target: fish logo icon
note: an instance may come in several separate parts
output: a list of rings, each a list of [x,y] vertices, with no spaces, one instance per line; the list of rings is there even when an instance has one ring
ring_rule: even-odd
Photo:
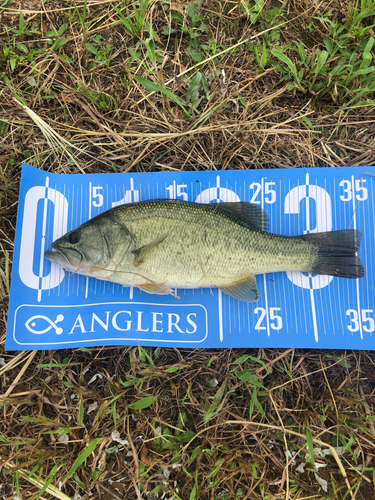
[[[57,326],[57,323],[63,322],[64,318],[63,314],[58,314],[54,322],[46,316],[42,315],[36,315],[28,319],[25,324],[26,328],[32,333],[37,334],[42,334],[46,333],[52,329],[55,329],[56,334],[59,335],[63,333],[63,328]],[[41,323],[40,328],[39,325],[40,321]]]

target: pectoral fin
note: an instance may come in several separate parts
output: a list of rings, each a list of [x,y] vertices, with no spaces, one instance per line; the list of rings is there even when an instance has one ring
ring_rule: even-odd
[[[151,283],[147,283],[143,284],[137,286],[140,290],[150,294],[164,295],[168,294],[171,295],[176,298],[180,299],[173,291],[171,288],[165,285],[149,282]]]
[[[144,259],[147,253],[163,241],[165,240],[168,235],[164,234],[156,238],[146,245],[137,249],[131,252],[134,254],[135,258],[134,262],[136,266],[137,265],[140,264]]]
[[[259,300],[259,294],[256,283],[255,277],[252,274],[243,280],[236,282],[229,286],[225,287],[219,287],[223,292],[231,296],[236,299],[247,302],[255,302]]]

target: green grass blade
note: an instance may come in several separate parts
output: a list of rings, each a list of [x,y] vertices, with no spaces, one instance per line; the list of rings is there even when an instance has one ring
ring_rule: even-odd
[[[252,417],[255,404],[255,403],[257,400],[257,396],[256,387],[254,386],[253,388],[250,405],[249,412],[249,419],[250,421]]]
[[[265,413],[259,401],[257,400],[256,399],[255,404],[259,412],[262,416],[265,416]]]
[[[195,460],[198,456],[201,450],[202,445],[201,444],[194,448],[194,449],[189,459],[189,465],[191,465]]]
[[[83,399],[81,395],[79,403],[78,418],[78,424],[79,426],[83,426],[84,412],[84,410]]]
[[[83,464],[86,460],[94,451],[96,447],[104,438],[97,438],[90,442],[88,446],[81,452],[74,462],[68,473],[68,479],[72,478],[76,471],[79,466]]]
[[[298,41],[298,42],[296,41],[295,43],[298,49],[299,53],[302,63],[305,63],[306,59],[306,56],[304,47],[302,43]]]
[[[142,85],[148,90],[154,92],[161,92],[167,97],[179,104],[181,104],[180,99],[171,92],[169,91],[164,87],[162,87],[147,79],[142,77],[136,76],[135,80]]]
[[[323,67],[326,62],[329,55],[329,53],[328,52],[323,50],[320,54],[314,70],[314,76],[312,84],[313,83],[314,84],[317,77],[320,73]]]
[[[222,384],[220,388],[215,395],[213,401],[208,410],[205,417],[205,422],[207,423],[211,418],[221,401],[225,393],[227,386],[227,381],[225,380]]]
[[[120,20],[119,22],[121,22],[125,28],[132,36],[136,36],[137,34],[137,29],[133,22],[131,20],[129,16],[127,20],[121,11],[111,3],[112,8],[115,10]]]
[[[137,76],[135,80],[142,85],[148,90],[152,92],[160,92],[166,97],[170,99],[180,106],[183,111],[186,118],[191,118],[189,114],[182,103],[182,100],[169,91],[164,87],[160,86],[145,78]]]
[[[248,382],[250,385],[259,387],[263,389],[265,389],[265,388],[258,380],[251,376],[249,370],[245,370],[237,374],[237,377],[241,380]]]
[[[268,369],[266,365],[262,360],[252,356],[248,355],[243,355],[235,361],[232,363],[236,365],[244,363],[246,360],[250,359],[250,360],[260,364],[266,371],[268,374]]]
[[[288,67],[295,78],[297,79],[297,73],[296,66],[291,60],[291,59],[282,52],[279,50],[275,49],[272,53],[273,57],[274,56],[282,62]]]
[[[54,479],[55,477],[55,475],[59,467],[59,462],[61,461],[58,461],[52,469],[48,475],[43,486],[38,495],[36,500],[37,500],[41,497],[43,493],[47,491],[48,488]]]
[[[190,494],[189,499],[190,500],[197,500],[198,498],[197,494],[198,490],[198,471],[196,471],[195,478],[194,486]]]
[[[151,397],[147,397],[143,398],[136,402],[128,405],[130,409],[137,410],[144,409],[150,406],[156,401],[157,397],[158,396],[149,396]]]
[[[151,37],[150,37],[145,40],[145,45],[148,53],[149,59],[153,62],[157,61],[156,60],[155,43],[153,38]]]
[[[44,487],[45,482],[39,478],[35,478],[34,476],[30,476],[28,472],[22,469],[18,471],[19,475],[35,486],[41,489]],[[62,492],[57,488],[54,486],[50,484],[48,484],[46,490],[47,493],[56,498],[60,500],[71,500],[71,497],[69,497]]]
[[[350,81],[354,78],[368,74],[372,74],[374,71],[374,66],[373,66],[365,68],[361,69],[360,69],[352,74],[350,78]]]
[[[374,44],[375,40],[374,36],[371,36],[366,45],[363,52],[363,57],[362,61],[360,65],[360,70],[364,69],[369,67],[372,61],[372,56],[371,51]]]
[[[304,115],[301,112],[297,113],[301,116],[301,120],[298,121],[301,123],[305,123],[307,126],[307,128],[313,131],[314,131],[314,127],[311,121]]]
[[[307,427],[306,430],[306,440],[310,458],[311,462],[314,463],[314,452],[313,439],[311,431],[309,427]]]

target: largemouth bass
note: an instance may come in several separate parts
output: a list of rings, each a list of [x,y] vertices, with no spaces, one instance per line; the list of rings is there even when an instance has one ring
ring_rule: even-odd
[[[150,293],[173,293],[172,288],[192,288],[217,287],[234,298],[248,302],[258,301],[259,295],[254,274],[285,271],[299,271],[348,278],[364,277],[364,269],[361,261],[356,255],[362,235],[359,231],[350,229],[290,237],[273,234],[266,231],[268,227],[268,217],[261,207],[247,202],[208,204],[167,200],[153,200],[124,205],[108,210],[69,232],[51,244],[53,251],[45,251],[46,258],[72,272],[137,288]]]

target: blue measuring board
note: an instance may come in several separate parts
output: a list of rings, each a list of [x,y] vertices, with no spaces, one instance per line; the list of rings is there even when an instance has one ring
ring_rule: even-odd
[[[375,349],[375,221],[375,167],[366,167],[204,172],[62,175],[49,173],[23,164],[12,275],[6,346],[7,350],[46,349],[106,345],[137,345],[192,347],[280,347],[362,349]],[[105,210],[126,203],[159,198],[181,199],[203,203],[231,201],[248,201],[262,206],[270,217],[270,232],[287,235],[321,232],[351,227],[361,230],[363,237],[359,253],[365,268],[365,277],[353,280],[294,272],[264,274],[256,277],[261,300],[250,304],[238,301],[216,289],[178,290],[179,300],[172,296],[149,295],[140,290],[77,275],[67,276],[61,268],[44,259],[44,252],[55,239]]]

